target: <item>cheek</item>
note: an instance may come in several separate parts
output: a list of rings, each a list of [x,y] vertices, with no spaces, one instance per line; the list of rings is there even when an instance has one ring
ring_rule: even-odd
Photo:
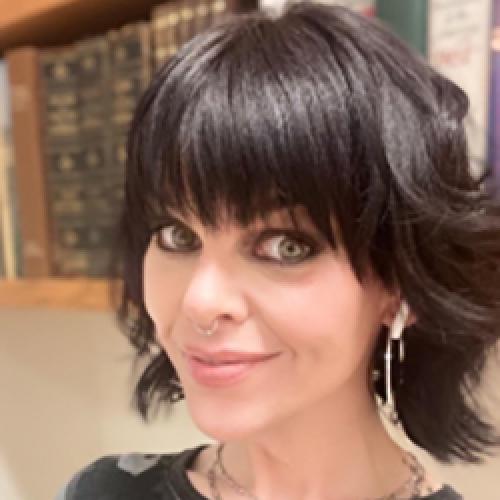
[[[270,311],[275,311],[274,316],[291,325],[295,325],[294,331],[309,331],[309,338],[322,335],[326,329],[341,322],[341,316],[348,315],[352,306],[351,294],[339,273],[330,272],[325,274],[314,273],[301,280],[281,286],[276,290],[270,291],[273,301],[267,302]]]
[[[143,290],[144,302],[146,310],[153,321],[159,342],[164,345],[168,337],[168,333],[179,309],[180,296],[174,283],[178,283],[179,273],[173,265],[168,266],[160,254],[154,250],[152,242],[146,252],[143,263]]]
[[[259,308],[268,329],[278,336],[280,341],[292,351],[313,361],[318,361],[333,355],[339,359],[359,359],[370,347],[374,334],[378,329],[378,296],[371,287],[362,288],[349,267],[338,265],[331,265],[318,268],[316,272],[299,281],[287,286],[282,284],[278,287],[268,286],[268,295],[273,297],[272,301],[261,300]]]

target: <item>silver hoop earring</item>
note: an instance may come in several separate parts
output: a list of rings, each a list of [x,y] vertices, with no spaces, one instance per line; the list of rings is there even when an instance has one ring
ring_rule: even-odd
[[[204,336],[210,336],[214,334],[218,326],[218,319],[215,319],[212,328],[208,329],[209,330],[201,328],[196,325],[195,326],[195,327],[200,334]]]
[[[392,323],[389,334],[387,339],[386,350],[384,357],[385,361],[385,387],[386,399],[384,407],[386,414],[391,422],[395,425],[399,423],[399,417],[396,409],[392,384],[392,369],[393,349],[393,341],[398,343],[398,360],[401,365],[403,363],[405,354],[404,349],[403,333],[409,313],[409,308],[406,302],[403,301],[397,314]]]

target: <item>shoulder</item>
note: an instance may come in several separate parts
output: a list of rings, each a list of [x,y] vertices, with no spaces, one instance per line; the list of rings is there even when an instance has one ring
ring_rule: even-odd
[[[179,454],[153,454],[131,453],[129,454],[104,456],[94,461],[76,473],[67,483],[57,495],[56,500],[88,500],[92,499],[109,500],[138,500],[150,496],[154,498],[155,491],[165,485],[165,471],[168,466]]]

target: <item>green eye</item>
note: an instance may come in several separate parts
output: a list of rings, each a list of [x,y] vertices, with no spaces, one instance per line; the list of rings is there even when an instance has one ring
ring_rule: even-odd
[[[262,231],[252,243],[252,255],[262,260],[283,266],[299,264],[315,256],[320,250],[318,244],[315,239],[303,232],[289,229],[269,228]],[[170,218],[156,226],[154,233],[156,244],[159,249],[168,253],[188,254],[199,249],[200,245],[198,236],[180,221]]]
[[[308,244],[285,234],[281,234],[277,236],[269,238],[263,243],[262,247],[270,249],[265,254],[270,256],[270,260],[286,263],[292,263],[303,260],[313,252],[313,248]],[[262,253],[260,250],[259,255]]]
[[[186,228],[176,224],[165,226],[158,230],[157,235],[157,242],[161,249],[168,251],[179,251],[190,250],[196,240],[196,236]]]

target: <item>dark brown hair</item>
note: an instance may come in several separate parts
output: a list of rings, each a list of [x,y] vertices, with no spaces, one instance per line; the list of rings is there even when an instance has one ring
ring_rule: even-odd
[[[315,225],[334,247],[336,241],[330,223],[332,213],[360,283],[369,264],[389,289],[398,288],[419,320],[405,332],[406,356],[395,391],[397,409],[408,437],[442,461],[474,461],[500,440],[480,410],[474,394],[487,356],[500,336],[500,209],[498,200],[484,187],[488,169],[480,180],[472,176],[463,121],[468,112],[468,98],[461,89],[436,71],[381,24],[340,7],[309,3],[292,3],[278,17],[262,11],[232,16],[188,42],[160,69],[138,106],[130,131],[126,175],[126,195],[113,262],[115,274],[123,279],[124,286],[117,300],[117,318],[145,366],[135,389],[135,404],[144,418],[158,402],[171,403],[184,397],[175,370],[164,352],[155,345],[154,326],[143,303],[142,264],[161,207],[174,207],[178,212],[195,214],[204,225],[217,226],[221,203],[238,223],[244,226],[279,202],[286,206],[305,205]],[[384,371],[382,353],[388,331],[382,329],[373,359],[373,368]],[[376,384],[374,390],[384,399],[384,388]]]

